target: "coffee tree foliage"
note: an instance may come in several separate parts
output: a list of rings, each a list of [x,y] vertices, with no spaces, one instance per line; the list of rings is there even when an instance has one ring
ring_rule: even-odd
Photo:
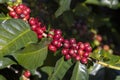
[[[119,80],[119,76],[115,77],[117,76],[111,72],[115,70],[119,71],[120,69],[120,55],[119,57],[120,49],[119,51],[120,45],[120,38],[119,34],[120,34],[119,30],[120,22],[119,24],[120,12],[120,4],[119,0],[33,0],[22,0],[24,1],[18,0],[0,0],[0,80],[100,80],[109,80]],[[61,30],[63,34],[62,36],[66,39],[75,38],[77,42],[81,41],[82,43],[89,42],[92,48],[92,50],[89,56],[88,61],[87,63],[83,64],[81,61],[72,59],[71,57],[69,60],[67,56],[67,60],[61,53],[62,47],[53,52],[48,49],[48,45],[52,42],[52,38],[45,37],[38,39],[38,37],[35,32],[31,29],[29,22],[26,19],[18,18],[17,19],[13,18],[9,15],[10,9],[14,6],[16,6],[20,4],[24,4],[30,7],[31,11],[30,17],[37,17],[41,23],[45,25],[46,27],[46,33],[48,34],[51,28],[54,29],[59,29]],[[31,72],[29,77],[25,76],[30,74],[26,73],[23,73],[27,70]],[[107,73],[112,74],[113,77],[110,76],[106,77]],[[103,72],[102,73],[98,75],[99,71]]]

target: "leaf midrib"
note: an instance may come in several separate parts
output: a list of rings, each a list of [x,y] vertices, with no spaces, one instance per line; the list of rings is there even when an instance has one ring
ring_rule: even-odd
[[[29,52],[25,53],[25,52],[21,54],[20,52],[18,55],[28,55],[32,54],[36,53],[41,54],[37,52],[40,52],[46,48],[48,47],[43,47],[45,48],[42,48],[38,50],[33,52]],[[28,54],[28,53],[29,53],[30,54]]]
[[[7,47],[18,39],[25,34],[31,30],[29,29],[27,29],[27,30],[20,34],[9,42],[9,43],[4,46],[1,50],[3,50]]]

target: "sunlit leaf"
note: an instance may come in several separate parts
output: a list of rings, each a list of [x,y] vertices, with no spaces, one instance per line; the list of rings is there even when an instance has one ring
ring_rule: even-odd
[[[120,7],[120,3],[119,0],[86,0],[86,2],[85,3],[98,5],[101,6],[107,6],[107,7],[115,9]]]
[[[14,61],[6,57],[2,57],[1,59],[0,57],[0,69],[6,68],[8,66],[14,64],[16,64]]]
[[[40,44],[31,44],[26,47],[22,50],[15,52],[13,55],[20,65],[21,65],[26,68],[30,70],[35,69],[38,67],[42,66],[44,62],[44,60],[45,60],[47,56],[47,50],[48,52],[47,44],[48,44],[44,39],[43,42],[42,40]]]
[[[7,20],[4,20],[0,25],[0,55],[3,56],[7,54],[10,54],[15,51],[31,43],[35,43],[37,42],[37,38],[36,34],[32,31],[31,31],[30,27],[25,21],[18,19],[11,19]]]
[[[86,66],[82,64],[78,61],[75,66],[72,74],[71,80],[89,80],[89,75],[87,69],[87,67]]]

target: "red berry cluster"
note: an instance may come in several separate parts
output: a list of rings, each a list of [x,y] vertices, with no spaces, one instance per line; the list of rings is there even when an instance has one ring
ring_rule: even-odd
[[[40,22],[39,21],[37,18],[31,18],[29,19],[29,23],[30,25],[32,30],[37,34],[39,40],[40,39],[44,37],[42,36],[47,36],[47,35],[43,33],[46,31],[46,26],[45,26]]]
[[[38,39],[42,39],[44,37],[48,37],[52,38],[52,42],[48,45],[48,49],[53,52],[55,53],[60,47],[63,47],[61,52],[65,57],[66,60],[70,59],[71,58],[72,58],[78,61],[81,61],[81,63],[86,64],[88,60],[89,54],[91,53],[92,49],[89,43],[86,43],[78,42],[78,44],[75,38],[71,38],[70,40],[66,39],[64,39],[62,35],[62,31],[59,29],[52,29],[47,33],[49,34],[45,33],[46,31],[46,26],[43,25],[42,22],[38,22],[40,21],[36,18],[31,17],[31,18],[29,17],[30,9],[26,6],[22,4],[21,4],[17,6],[14,6],[12,9],[12,11],[11,9],[9,13],[12,18],[19,18],[25,20],[27,20],[30,25],[32,30],[37,34],[38,38]]]
[[[66,60],[70,59],[71,58],[72,58],[78,61],[81,61],[81,63],[86,64],[88,60],[89,54],[91,53],[92,49],[89,43],[86,43],[78,42],[78,44],[75,38],[71,38],[70,40],[64,39],[62,36],[62,31],[58,29],[54,30],[56,29],[53,29],[49,32],[48,37],[51,37],[53,39],[51,43],[50,43],[48,47],[50,51],[55,52],[56,52],[58,48],[63,47],[62,51],[61,52],[65,57]]]
[[[19,6],[13,6],[12,8],[10,7],[7,8],[10,10],[9,15],[13,18],[18,19],[18,18],[26,20],[28,20],[30,16],[30,11],[31,13],[30,7],[29,9],[26,5],[22,4],[17,5]]]
[[[81,63],[86,64],[88,60],[89,54],[91,53],[92,49],[89,43],[85,43],[79,42],[77,43],[75,39],[76,38],[72,38],[69,40],[64,40],[63,49],[62,48],[62,53],[65,57],[66,60],[70,59],[71,58],[72,58],[78,61],[81,61]]]
[[[48,47],[49,49],[50,50],[54,52],[56,52],[58,48],[60,48],[62,45],[63,40],[64,42],[64,38],[62,36],[62,31],[59,29],[55,29],[57,30],[53,29],[49,31],[51,32],[48,33],[48,37],[51,37],[53,39],[51,43],[51,45],[50,43]]]

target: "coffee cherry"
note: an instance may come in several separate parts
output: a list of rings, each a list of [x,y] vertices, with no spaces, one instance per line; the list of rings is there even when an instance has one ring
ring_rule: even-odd
[[[31,28],[31,30],[36,31],[37,31],[37,26],[36,25],[32,25]]]
[[[82,60],[80,59],[82,58],[78,55],[74,58],[78,61]]]
[[[86,58],[90,55],[89,54],[88,52],[85,52],[82,56]]]
[[[85,45],[82,43],[80,43],[79,46],[80,49],[84,50],[85,49]]]
[[[21,14],[22,13],[22,9],[18,7],[16,9],[15,7],[15,11],[17,14]]]
[[[9,14],[11,17],[15,17],[17,15],[15,11],[10,11]]]
[[[62,49],[62,51],[61,51],[63,55],[67,55],[69,50],[67,49]]]
[[[88,58],[82,57],[80,61],[82,62],[80,63],[87,64],[88,60],[86,59]]]
[[[35,18],[30,18],[29,23],[31,25],[35,25],[36,23],[37,22],[33,19]]]
[[[84,53],[85,52],[81,49],[80,50],[79,48],[78,53],[81,57]]]
[[[106,52],[107,51],[110,49],[109,46],[110,45],[104,45],[103,48]]]
[[[72,57],[68,54],[66,56],[65,54],[65,59],[68,60]]]
[[[61,42],[65,41],[63,40],[65,39],[61,36],[58,41]]]
[[[60,42],[59,41],[56,47],[59,48],[62,46],[62,43]]]
[[[91,45],[87,42],[85,43],[84,44],[85,47],[87,47]]]
[[[91,52],[92,50],[91,46],[89,46],[84,49],[88,52]]]
[[[64,48],[69,48],[70,46],[69,42],[65,42],[63,45]]]
[[[52,43],[55,47],[56,46],[58,45],[58,40],[53,40]]]
[[[38,34],[37,37],[38,35],[38,39],[42,39],[43,37],[43,36]]]
[[[75,38],[71,38],[70,41],[71,45],[72,44],[76,43],[76,39]]]
[[[100,35],[96,35],[95,38],[97,40],[100,42],[102,41],[102,36]]]
[[[43,30],[39,27],[39,29],[38,27],[36,31],[37,33],[38,34],[43,34]]]
[[[27,71],[24,71],[23,75],[28,78],[29,76],[30,78],[31,74],[29,70],[25,70]]]
[[[72,46],[71,47],[74,49],[75,49],[77,45],[78,44],[74,43],[70,45]]]
[[[49,50],[55,53],[57,50],[57,49],[54,45],[50,44],[48,47]]]
[[[74,53],[74,49],[70,49],[69,51],[69,55],[71,55],[71,57]]]
[[[57,29],[56,31],[55,29],[55,34],[57,34],[61,35],[62,33],[63,32],[59,29]]]
[[[53,38],[53,39],[57,39],[57,40],[61,38],[61,35],[59,34],[55,34]]]

